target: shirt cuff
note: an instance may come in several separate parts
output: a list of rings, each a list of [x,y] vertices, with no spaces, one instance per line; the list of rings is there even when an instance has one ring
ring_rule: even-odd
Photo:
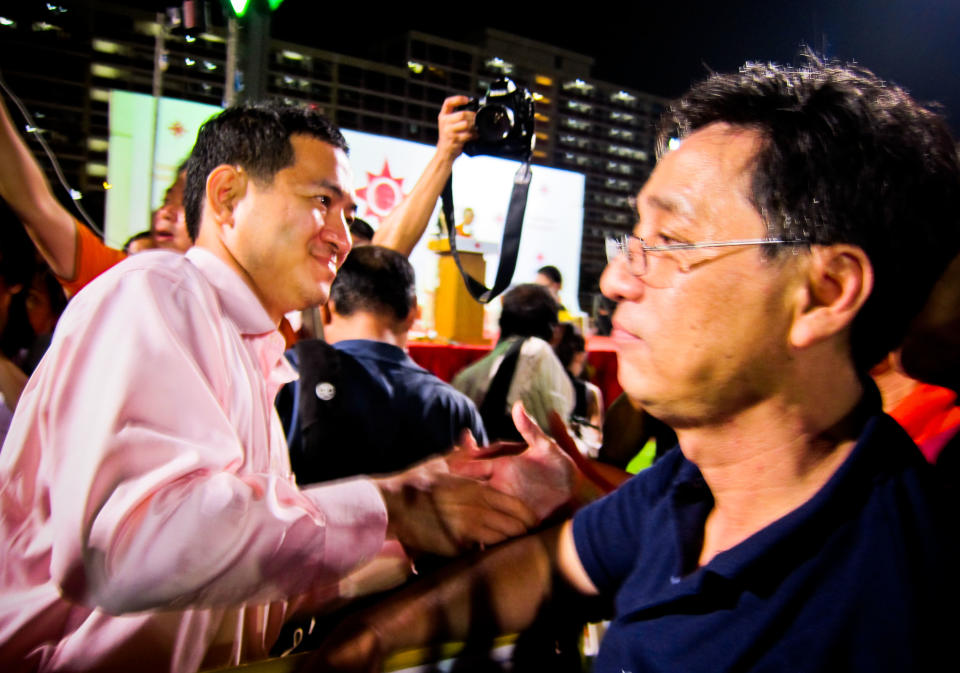
[[[370,479],[361,478],[344,480],[329,484],[305,488],[303,493],[323,514],[326,521],[324,547],[325,565],[344,573],[373,559],[383,546],[386,537],[387,523],[387,510],[379,490]]]

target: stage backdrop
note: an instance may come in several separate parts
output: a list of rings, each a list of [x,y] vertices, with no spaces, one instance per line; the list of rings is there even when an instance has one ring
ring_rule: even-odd
[[[119,247],[131,235],[148,227],[150,212],[159,206],[179,164],[189,153],[201,123],[220,108],[198,103],[113,90],[110,100],[110,140],[107,177],[112,186],[107,195],[107,243]],[[579,313],[578,289],[583,213],[584,176],[578,173],[534,165],[514,283],[533,281],[537,268],[550,263],[558,267],[565,278],[561,299],[570,312]],[[349,146],[360,216],[376,227],[412,188],[435,150],[431,146],[344,129]],[[472,210],[472,220],[466,228],[477,240],[499,244],[517,163],[493,157],[463,157],[455,163],[453,183],[457,225],[464,221],[466,208]],[[423,304],[431,303],[437,280],[436,254],[427,250],[427,239],[439,236],[436,208],[425,236],[410,257],[418,277],[418,295]],[[487,286],[492,285],[500,255],[486,254]]]

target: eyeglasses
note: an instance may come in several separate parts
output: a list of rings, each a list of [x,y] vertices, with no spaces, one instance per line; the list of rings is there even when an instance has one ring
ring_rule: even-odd
[[[649,271],[648,252],[661,253],[706,248],[738,247],[751,246],[782,245],[805,245],[807,241],[797,240],[775,239],[748,239],[712,242],[690,243],[650,246],[646,245],[642,238],[631,234],[623,234],[615,237],[607,237],[605,243],[607,259],[611,263],[621,256],[625,258],[628,269],[632,274],[639,277],[645,275]],[[689,271],[698,264],[710,260],[702,260],[685,266],[676,261],[681,270],[685,272]]]

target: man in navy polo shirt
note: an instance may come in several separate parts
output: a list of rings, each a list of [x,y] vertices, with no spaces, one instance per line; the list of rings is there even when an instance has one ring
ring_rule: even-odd
[[[406,353],[409,331],[419,315],[413,267],[403,254],[375,244],[352,249],[331,286],[330,300],[321,309],[325,341],[303,340],[287,355],[298,366],[302,378],[286,387],[295,401],[296,414],[284,414],[292,466],[300,485],[364,474],[382,474],[400,471],[430,456],[448,452],[468,429],[482,445],[488,440],[479,411],[469,398],[414,362]]]
[[[866,370],[899,343],[934,282],[960,247],[960,169],[953,141],[943,119],[915,103],[904,91],[861,69],[820,62],[810,54],[802,68],[750,63],[734,75],[714,75],[694,88],[667,113],[664,138],[675,137],[637,198],[638,221],[633,234],[610,242],[611,260],[600,285],[618,305],[613,320],[621,383],[628,395],[676,430],[680,446],[650,468],[555,529],[502,546],[443,578],[422,583],[347,627],[353,637],[332,641],[324,655],[330,662],[375,662],[390,651],[436,638],[468,638],[478,623],[510,632],[525,629],[563,585],[612,599],[612,620],[596,661],[596,670],[637,673],[641,671],[723,671],[926,670],[949,658],[957,597],[955,526],[935,476],[905,433],[881,411],[879,396]],[[529,443],[550,441],[521,414],[515,416]]]

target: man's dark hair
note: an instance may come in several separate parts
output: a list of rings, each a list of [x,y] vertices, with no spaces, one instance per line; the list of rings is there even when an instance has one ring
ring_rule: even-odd
[[[122,248],[123,251],[129,253],[130,246],[134,243],[141,240],[148,239],[152,239],[152,232],[149,230],[145,230],[137,233],[129,237],[123,245]]]
[[[566,370],[572,362],[576,355],[585,351],[586,347],[585,339],[577,327],[571,323],[560,323],[559,337],[554,350],[558,359]]]
[[[558,323],[559,306],[547,288],[536,284],[529,283],[515,286],[503,295],[500,319],[500,340],[515,336],[529,337],[534,336],[549,342],[553,335],[553,329]]]
[[[413,267],[405,256],[393,250],[374,245],[356,248],[350,252],[332,284],[330,298],[338,315],[347,316],[359,311],[382,315],[389,313],[398,321],[403,321],[416,306],[415,277]]]
[[[355,244],[358,238],[368,242],[372,241],[375,231],[369,223],[359,218],[354,218],[350,225],[350,231]]]
[[[293,164],[295,159],[290,137],[295,134],[312,136],[346,152],[348,148],[345,140],[339,129],[318,112],[303,107],[289,106],[272,103],[238,105],[228,108],[206,122],[200,128],[196,143],[187,163],[187,178],[184,200],[187,229],[191,238],[195,239],[199,229],[208,176],[219,165],[238,165],[261,183],[270,183],[278,171]]]
[[[932,286],[960,245],[960,168],[954,142],[943,118],[915,102],[903,89],[883,81],[864,68],[823,61],[808,51],[800,68],[750,62],[736,74],[716,74],[696,85],[666,113],[661,133],[661,149],[671,136],[683,136],[717,121],[758,131],[764,140],[753,161],[752,200],[764,220],[768,237],[803,241],[810,245],[853,244],[863,249],[872,263],[876,280],[873,291],[852,325],[851,347],[853,362],[863,372],[900,344],[911,318],[918,312]],[[783,247],[764,248],[768,255],[786,254]]]
[[[551,265],[547,265],[538,269],[537,273],[547,277],[552,282],[558,285],[562,285],[562,274],[556,266]]]

